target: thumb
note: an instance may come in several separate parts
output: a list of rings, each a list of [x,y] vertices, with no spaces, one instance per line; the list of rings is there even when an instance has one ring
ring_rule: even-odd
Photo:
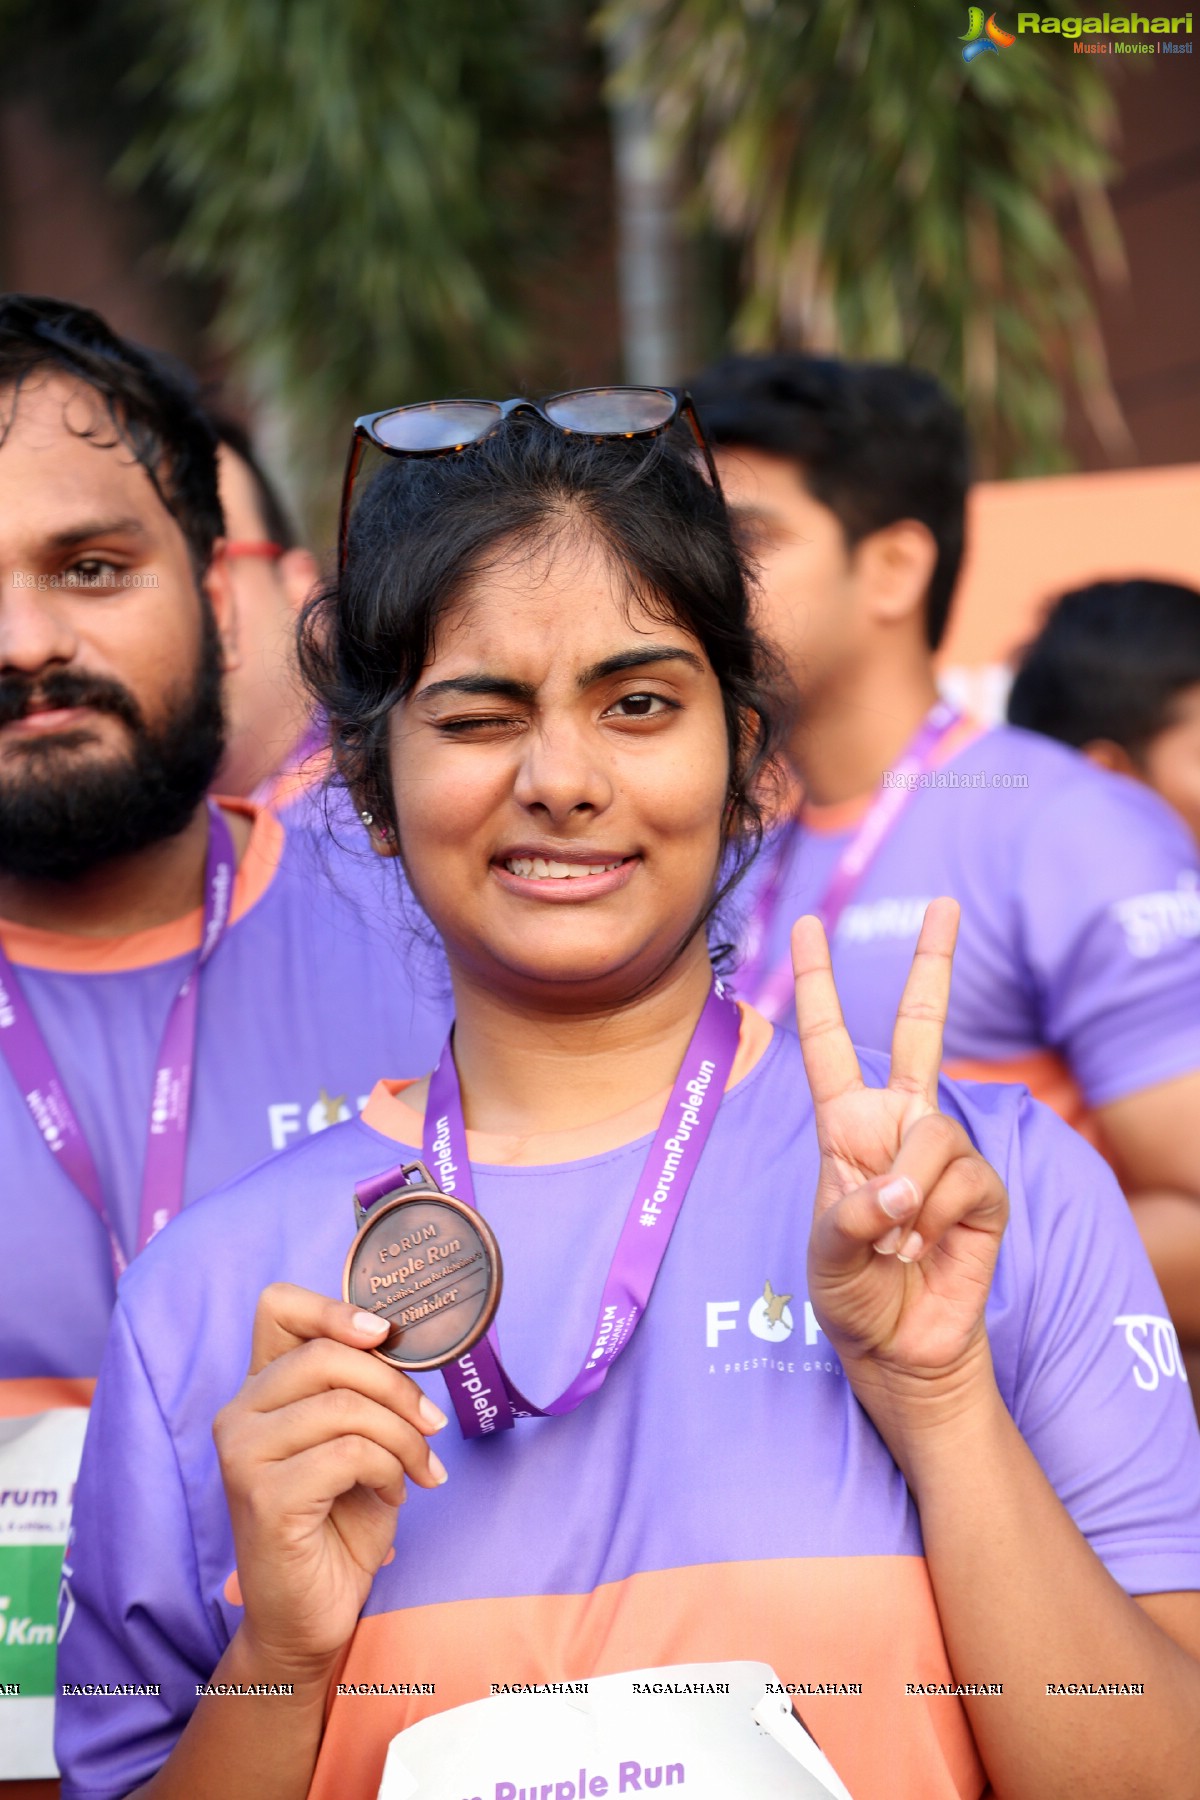
[[[906,1227],[920,1212],[923,1197],[911,1177],[890,1172],[871,1180],[825,1207],[814,1221],[809,1254],[814,1268],[825,1275],[851,1272],[864,1266],[878,1246],[894,1249],[901,1237],[889,1240],[898,1228]]]

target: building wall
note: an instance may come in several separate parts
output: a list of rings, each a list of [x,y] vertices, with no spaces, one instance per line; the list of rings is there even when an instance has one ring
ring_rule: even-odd
[[[1120,154],[1125,172],[1111,194],[1129,265],[1129,280],[1121,290],[1099,289],[1097,297],[1113,383],[1133,440],[1131,460],[1145,467],[1200,459],[1200,336],[1197,297],[1200,293],[1200,47],[1190,56],[1156,57],[1148,65],[1131,67],[1119,76]],[[1110,461],[1077,409],[1071,415],[1070,442],[1083,468],[1103,468]]]

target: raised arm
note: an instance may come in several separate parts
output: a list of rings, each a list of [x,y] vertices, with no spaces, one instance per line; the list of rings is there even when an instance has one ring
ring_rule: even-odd
[[[842,1020],[823,932],[815,919],[800,920],[793,937],[798,1023],[815,1110],[822,1165],[809,1256],[810,1299],[855,1391],[905,1475],[920,1514],[926,1557],[952,1666],[960,1684],[1004,1682],[1004,1699],[965,1697],[979,1750],[998,1800],[1053,1800],[1057,1796],[1195,1800],[1200,1744],[1200,1595],[1189,1593],[1131,1599],[1104,1568],[1058,1498],[1006,1409],[996,1383],[984,1312],[1008,1211],[1004,1185],[958,1124],[937,1111],[937,1083],[957,916],[953,902],[936,902],[928,912],[897,1018],[889,1086],[867,1090]],[[1046,1689],[1087,1678],[1142,1686],[1137,1700],[1071,1699]]]
[[[1174,1320],[1185,1345],[1200,1369],[1200,1135],[1195,1126],[1200,1113],[1200,1074],[1200,1070],[1129,1094],[1096,1110],[1105,1148],[1125,1191]]]

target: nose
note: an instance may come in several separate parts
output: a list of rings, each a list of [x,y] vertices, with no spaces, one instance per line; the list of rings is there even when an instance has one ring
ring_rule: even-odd
[[[14,568],[0,592],[0,671],[17,671],[32,675],[50,666],[69,663],[77,651],[77,637],[66,616],[66,609],[56,605],[53,591],[38,590],[35,576]]]
[[[599,741],[583,722],[575,719],[542,719],[532,727],[525,740],[514,786],[514,797],[520,805],[546,823],[563,826],[577,814],[586,817],[601,813],[613,802],[613,784]]]

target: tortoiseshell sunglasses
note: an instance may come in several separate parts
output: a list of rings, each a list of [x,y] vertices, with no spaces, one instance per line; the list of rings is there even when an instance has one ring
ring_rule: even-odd
[[[587,388],[557,393],[537,402],[521,397],[504,400],[454,399],[412,404],[364,415],[356,420],[344,476],[338,526],[338,569],[345,568],[352,494],[366,442],[393,456],[436,456],[460,451],[492,434],[513,412],[530,411],[565,433],[594,438],[652,438],[669,430],[680,417],[686,421],[703,456],[714,490],[722,494],[716,466],[692,399],[686,390],[662,387],[619,386]]]

